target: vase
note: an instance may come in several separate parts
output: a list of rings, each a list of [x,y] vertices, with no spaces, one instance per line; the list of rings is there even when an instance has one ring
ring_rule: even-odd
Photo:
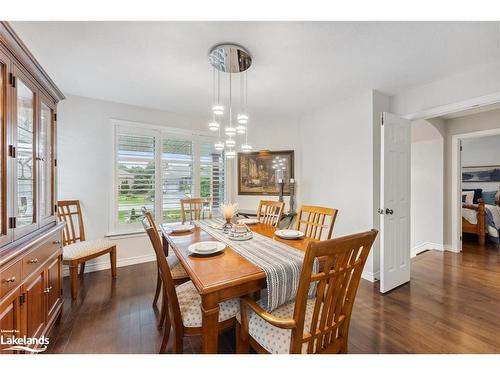
[[[226,222],[223,226],[222,228],[224,233],[229,233],[229,232],[232,228],[231,218],[225,218]]]

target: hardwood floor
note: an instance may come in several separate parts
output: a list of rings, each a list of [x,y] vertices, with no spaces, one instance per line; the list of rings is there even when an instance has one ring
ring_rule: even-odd
[[[428,251],[420,254],[412,260],[411,282],[383,295],[378,292],[378,283],[361,282],[351,321],[349,353],[500,353],[500,249],[494,245],[480,247],[472,242],[464,244],[464,251],[460,254],[436,251]],[[69,293],[69,279],[65,278],[65,301],[62,321],[52,332],[48,353],[157,353],[161,340],[161,334],[157,328],[157,313],[151,306],[156,280],[155,263],[146,263],[133,266],[119,268],[117,280],[113,281],[109,270],[86,274],[80,281],[80,289],[78,299],[72,303]],[[234,353],[234,332],[230,331],[223,334],[219,342],[219,353]],[[199,353],[201,349],[200,338],[185,338],[185,353]]]

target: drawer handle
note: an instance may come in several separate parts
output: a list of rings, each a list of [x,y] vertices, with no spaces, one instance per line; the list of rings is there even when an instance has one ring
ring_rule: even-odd
[[[36,258],[32,259],[27,261],[29,262],[26,263],[30,264],[34,264],[38,263],[39,260]]]
[[[11,277],[4,280],[5,283],[14,283],[16,281],[16,277],[14,276]]]
[[[61,241],[57,240],[55,241],[53,241],[52,244],[61,244]]]
[[[43,291],[46,293],[50,293],[50,291],[51,291],[53,287],[51,286],[47,288]]]

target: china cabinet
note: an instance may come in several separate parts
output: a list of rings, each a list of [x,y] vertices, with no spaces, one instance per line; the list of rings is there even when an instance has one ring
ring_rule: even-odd
[[[0,352],[23,353],[19,350],[3,351],[9,344],[2,344],[14,337],[24,337],[37,338],[50,335],[50,329],[62,314],[62,224],[57,224],[55,214],[56,206],[57,154],[56,140],[57,104],[64,96],[19,38],[7,22],[0,22],[0,208],[0,337]]]

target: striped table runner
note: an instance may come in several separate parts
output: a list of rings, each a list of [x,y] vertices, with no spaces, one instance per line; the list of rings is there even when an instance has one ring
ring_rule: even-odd
[[[244,241],[235,241],[231,239],[219,229],[212,228],[215,226],[220,226],[225,222],[221,219],[209,219],[193,222],[199,227],[218,240],[224,243],[245,258],[262,269],[266,273],[267,289],[267,311],[271,311],[279,306],[288,302],[294,299],[296,295],[300,278],[300,274],[304,257],[304,252],[287,245],[254,232],[252,239]],[[315,282],[310,287],[310,297],[314,296],[315,290]],[[319,268],[319,263],[316,258],[314,265],[314,273],[318,272]]]

